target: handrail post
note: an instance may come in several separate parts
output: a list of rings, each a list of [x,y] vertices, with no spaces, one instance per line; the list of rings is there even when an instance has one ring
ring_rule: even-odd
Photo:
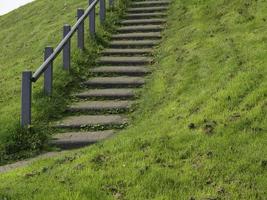
[[[78,41],[77,40],[78,47],[79,49],[84,50],[84,22],[82,22],[78,28],[77,33],[77,39]],[[84,13],[84,9],[79,8],[77,11],[77,20],[78,20],[82,17]]]
[[[90,32],[92,36],[95,36],[95,8],[94,8],[90,11],[89,16],[89,26]],[[93,0],[89,0],[89,5],[95,1]]]
[[[53,79],[53,62],[51,62],[48,67],[44,73],[44,91],[45,95],[50,96],[52,95]],[[44,62],[53,52],[53,48],[51,47],[46,47],[44,53]]]
[[[31,125],[31,105],[32,87],[32,82],[31,80],[32,76],[32,72],[30,71],[24,71],[22,74],[22,79],[21,98],[21,126],[24,127]]]
[[[100,2],[100,8],[99,6],[100,12],[99,11],[100,20],[101,24],[103,25],[105,21],[106,13],[106,5],[105,0],[100,0],[99,4]]]
[[[71,55],[71,44],[70,39],[66,44],[63,49],[63,67],[65,70],[69,70],[70,68],[71,63],[70,59]],[[64,24],[63,31],[63,39],[71,30],[71,26],[67,24],[65,26]]]

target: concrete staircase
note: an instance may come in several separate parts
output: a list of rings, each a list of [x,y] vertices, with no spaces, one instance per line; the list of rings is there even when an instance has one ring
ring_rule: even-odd
[[[75,103],[69,106],[66,112],[69,116],[55,123],[54,127],[58,129],[61,133],[54,136],[51,144],[63,149],[68,149],[82,147],[110,137],[119,129],[124,128],[128,123],[127,114],[132,108],[135,102],[137,88],[142,87],[145,83],[145,76],[151,72],[149,66],[153,62],[153,58],[151,54],[155,45],[158,45],[161,39],[161,32],[164,28],[166,14],[170,1],[162,0],[146,0],[142,1],[134,0],[130,5],[124,19],[120,22],[120,26],[117,30],[117,34],[113,35],[108,47],[102,51],[102,56],[99,58],[97,67],[89,69],[94,76],[83,83],[84,91],[75,95]]]

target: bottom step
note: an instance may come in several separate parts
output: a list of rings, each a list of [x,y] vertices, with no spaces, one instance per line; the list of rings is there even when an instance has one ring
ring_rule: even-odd
[[[52,145],[64,150],[65,149],[72,149],[84,147],[88,145],[93,144],[102,140],[106,139],[110,137],[114,134],[114,131],[113,130],[109,130],[107,131],[85,132],[72,132],[59,134],[55,135],[50,143]]]

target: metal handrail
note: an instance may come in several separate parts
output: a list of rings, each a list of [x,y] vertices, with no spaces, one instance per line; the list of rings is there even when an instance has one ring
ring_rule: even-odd
[[[90,27],[90,32],[93,36],[95,33],[95,9],[98,2],[100,3],[100,11],[99,13],[101,25],[105,19],[106,8],[105,4],[107,0],[89,0],[89,7],[85,11],[82,9],[78,9],[78,20],[72,28],[68,25],[64,25],[64,32],[63,30],[64,37],[55,49],[54,52],[52,47],[45,47],[45,60],[40,67],[36,70],[34,74],[30,71],[24,71],[22,74],[22,89],[21,96],[22,94],[21,103],[21,124],[23,127],[31,125],[31,113],[32,91],[32,82],[36,82],[43,73],[44,75],[44,88],[45,94],[50,96],[52,92],[53,70],[52,66],[53,62],[62,51],[63,49],[63,68],[68,69],[70,65],[70,41],[73,35],[77,32],[78,36],[78,48],[84,50],[84,23],[85,19],[89,16]],[[109,0],[110,7],[114,6],[113,5],[113,0]]]
[[[91,11],[93,9],[94,9],[99,0],[94,0],[90,5],[82,16],[76,23],[71,30],[63,39],[56,48],[55,50],[36,71],[33,75],[32,77],[32,81],[35,83],[48,67],[51,62],[59,55],[64,47],[69,41],[73,35],[74,35],[78,28],[84,21],[87,17]]]

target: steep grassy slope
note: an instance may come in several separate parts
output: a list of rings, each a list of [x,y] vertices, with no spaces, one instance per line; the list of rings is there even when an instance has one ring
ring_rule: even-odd
[[[267,12],[266,1],[240,0],[175,0],[170,11],[169,22],[163,43],[157,51],[157,62],[154,67],[154,71],[144,91],[138,110],[133,115],[133,125],[127,130],[110,140],[100,144],[53,159],[41,161],[25,169],[2,175],[0,179],[0,198],[15,199],[151,199],[266,199],[267,193],[267,69],[267,36],[266,14]]]
[[[88,1],[84,0],[72,0],[66,1],[58,0],[54,1],[48,0],[38,0],[30,4],[20,8],[6,15],[0,17],[0,45],[1,49],[0,58],[0,86],[1,84],[0,91],[1,95],[0,100],[0,131],[0,137],[4,134],[10,124],[19,121],[20,108],[20,102],[21,72],[27,69],[30,69],[34,71],[39,67],[43,60],[43,53],[44,47],[49,45],[56,46],[62,38],[62,26],[67,23],[73,25],[76,21],[76,8],[86,8]],[[87,31],[88,28],[88,23],[85,23]],[[73,42],[75,43],[77,37],[74,37]],[[120,3],[122,1],[115,1]],[[59,66],[54,68],[60,68]],[[100,29],[100,34],[102,34]]]
[[[38,0],[32,3],[1,17],[0,18],[0,45],[1,49],[0,56],[0,94],[0,163],[4,163],[8,160],[16,158],[29,153],[33,150],[38,151],[47,134],[47,125],[49,121],[61,116],[64,109],[67,103],[67,96],[76,85],[79,79],[85,78],[88,72],[88,66],[92,65],[96,56],[103,44],[107,41],[110,31],[112,31],[116,21],[123,11],[127,1],[116,0],[113,11],[108,12],[105,29],[99,26],[99,21],[97,21],[97,42],[91,41],[86,36],[86,52],[83,54],[76,49],[76,36],[73,37],[72,44],[72,66],[70,75],[61,69],[61,56],[57,59],[54,65],[55,72],[54,79],[54,99],[44,98],[41,88],[43,81],[41,80],[34,84],[33,113],[33,119],[34,131],[27,133],[19,128],[20,104],[21,72],[27,69],[34,71],[39,67],[43,60],[43,53],[44,47],[50,45],[54,47],[58,44],[62,37],[62,26],[67,23],[73,25],[76,21],[76,8],[87,8],[88,0],[70,0],[66,1],[60,0],[53,1],[47,0]],[[85,23],[85,30],[88,35],[88,23]],[[43,129],[42,126],[45,126],[45,133],[40,136]]]
[[[0,77],[0,91],[1,95],[0,100],[0,138],[2,138],[8,134],[8,129],[19,121],[20,107],[20,103],[21,71],[28,69],[36,70],[43,60],[43,50],[45,46],[50,45],[55,46],[60,40],[62,34],[61,30],[63,24],[68,23],[74,24],[75,18],[75,11],[77,7],[86,7],[86,1],[81,0],[75,1],[73,0],[63,3],[59,0],[55,1],[45,1],[39,0],[32,3],[1,17],[0,18],[0,45],[1,49],[0,58],[0,68],[1,72]]]

